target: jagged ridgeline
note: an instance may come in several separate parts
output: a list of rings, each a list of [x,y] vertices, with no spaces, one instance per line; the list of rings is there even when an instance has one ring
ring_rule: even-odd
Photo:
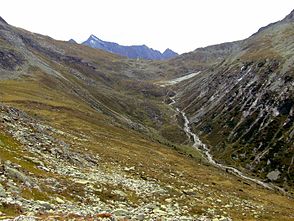
[[[59,41],[12,26],[0,17],[0,219],[13,220],[209,220],[217,221],[244,220],[292,220],[294,207],[293,196],[293,70],[294,32],[293,12],[284,19],[259,30],[256,34],[245,40],[206,47],[167,60],[131,59],[113,53],[79,44],[73,40],[69,42]],[[213,166],[192,144],[191,136],[195,140],[197,134],[217,162],[237,168],[252,179],[244,179]],[[269,185],[273,183],[283,188],[284,192],[267,189],[252,181],[254,177]],[[168,49],[166,55],[175,56]]]
[[[118,43],[104,41],[100,39],[93,35],[91,35],[87,40],[82,43],[84,45],[94,48],[99,49],[113,53],[133,59],[139,59],[160,60],[166,60],[177,56],[178,54],[170,49],[166,49],[162,54],[160,51],[152,49],[145,45],[121,46],[123,45],[116,44]],[[73,42],[72,39],[69,41]]]

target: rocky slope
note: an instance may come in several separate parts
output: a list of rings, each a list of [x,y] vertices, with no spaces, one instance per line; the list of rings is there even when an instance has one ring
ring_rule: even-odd
[[[0,202],[0,217],[9,220],[101,220],[150,220],[154,219],[175,220],[214,220],[227,221],[235,218],[264,220],[291,217],[292,202],[283,197],[260,188],[252,183],[245,182],[202,163],[177,154],[163,146],[146,140],[136,141],[130,136],[128,144],[131,148],[112,141],[108,143],[102,140],[95,135],[99,130],[88,133],[81,127],[78,132],[67,128],[57,129],[31,117],[22,111],[0,104],[1,127]],[[101,144],[106,151],[98,150]],[[119,138],[110,134],[111,139]],[[135,140],[140,138],[133,135]],[[149,161],[144,161],[148,157]]]
[[[274,182],[291,191],[293,187],[294,162],[294,126],[293,121],[294,115],[294,29],[293,10],[286,18],[261,29],[249,38],[239,42],[209,47],[204,49],[206,56],[201,57],[205,60],[204,70],[201,74],[179,86],[179,100],[181,108],[187,112],[194,129],[210,147],[213,154],[221,162],[239,167],[250,171],[264,180]],[[182,58],[187,63],[194,59],[199,62],[200,49]],[[209,59],[213,60],[213,65],[208,68],[206,64]],[[214,49],[212,54],[210,49]],[[214,60],[216,55],[218,59]]]
[[[172,58],[178,56],[176,55],[179,55],[170,49],[166,49],[162,54],[161,52],[148,47],[146,45],[124,46],[120,45],[116,43],[104,41],[100,39],[93,35],[91,35],[86,41],[81,44],[94,48],[99,49],[100,49],[123,56],[134,59],[139,59],[160,60],[164,60]]]

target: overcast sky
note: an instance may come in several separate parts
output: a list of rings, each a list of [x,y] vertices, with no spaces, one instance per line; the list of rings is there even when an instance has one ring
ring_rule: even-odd
[[[257,31],[260,27],[282,19],[294,9],[294,0],[288,0],[175,0],[41,0],[6,0],[1,2],[0,15],[10,24],[35,32],[50,36],[56,39],[65,40],[73,38],[79,42],[86,40],[91,33],[104,40],[111,41],[124,45],[136,45],[143,44],[162,51],[169,47],[179,53],[191,51],[197,48],[213,44],[243,39]]]

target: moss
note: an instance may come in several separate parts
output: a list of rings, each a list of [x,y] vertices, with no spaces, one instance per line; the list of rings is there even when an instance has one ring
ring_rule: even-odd
[[[18,146],[14,140],[9,136],[8,136],[5,134],[0,132],[0,146],[3,147],[8,146],[16,148]]]
[[[57,193],[59,196],[59,197],[61,196],[70,201],[81,201],[82,199],[86,199],[85,196],[85,189],[84,185],[75,183],[69,183],[67,179],[66,181],[63,177],[60,181],[66,188],[62,188],[62,190],[57,191]]]
[[[161,128],[160,132],[163,137],[171,142],[178,144],[180,144],[184,143],[187,139],[186,135],[182,128],[181,128],[176,125],[167,125]]]
[[[0,211],[6,215],[7,216],[11,216],[11,217],[19,215],[23,213],[23,210],[19,205],[15,204],[1,203],[0,206]]]
[[[21,196],[26,199],[33,200],[31,199],[35,200],[39,200],[46,201],[50,200],[50,199],[47,194],[48,194],[48,192],[43,190],[44,191],[40,191],[37,189],[32,189],[26,188],[21,191]]]

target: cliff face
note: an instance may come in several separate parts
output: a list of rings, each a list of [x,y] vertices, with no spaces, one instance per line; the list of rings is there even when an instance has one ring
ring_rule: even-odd
[[[293,165],[294,157],[294,128],[293,124],[294,114],[294,24],[288,15],[285,19],[264,28],[249,38],[239,43],[240,49],[234,51],[225,57],[223,61],[209,68],[179,87],[179,95],[182,109],[188,112],[194,129],[210,146],[213,153],[219,161],[248,169],[263,179],[273,181],[285,186],[293,184],[294,169]]]

